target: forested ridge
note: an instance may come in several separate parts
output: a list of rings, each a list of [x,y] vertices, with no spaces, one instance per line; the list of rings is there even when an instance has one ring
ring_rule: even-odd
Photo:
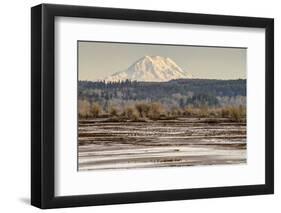
[[[105,107],[109,104],[112,105],[119,105],[128,102],[136,102],[140,101],[153,102],[159,102],[167,106],[178,106],[178,107],[207,105],[207,106],[244,105],[246,104],[246,79],[230,80],[221,80],[199,79],[179,79],[177,80],[173,80],[166,82],[144,82],[130,81],[128,80],[120,82],[109,82],[99,81],[95,82],[89,81],[78,81],[78,96],[79,100],[87,100],[91,102],[96,102]]]

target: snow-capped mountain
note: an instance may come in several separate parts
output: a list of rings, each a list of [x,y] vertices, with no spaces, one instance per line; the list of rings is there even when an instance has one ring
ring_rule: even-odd
[[[176,79],[191,78],[192,76],[186,72],[181,69],[174,61],[167,57],[157,56],[145,56],[138,60],[125,71],[118,72],[104,79],[106,82],[113,81],[113,82],[126,80],[139,81],[162,82],[171,80]]]

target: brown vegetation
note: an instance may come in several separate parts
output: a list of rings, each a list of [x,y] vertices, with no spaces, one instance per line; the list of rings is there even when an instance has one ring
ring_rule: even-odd
[[[109,110],[109,114],[112,116],[118,116],[118,111],[116,107],[112,106],[111,106]]]
[[[79,117],[84,118],[95,118],[100,117],[111,118],[115,118],[112,120],[121,121],[119,120],[139,121],[156,120],[175,119],[181,117],[187,117],[210,118],[227,118],[231,121],[236,122],[242,122],[246,120],[246,107],[242,106],[211,107],[204,106],[198,107],[188,107],[183,109],[178,107],[173,107],[170,109],[166,109],[161,103],[157,102],[147,103],[149,102],[142,102],[129,106],[127,106],[122,109],[112,106],[110,106],[108,110],[103,111],[101,106],[97,103],[91,103],[85,100],[80,100],[78,109]]]
[[[130,120],[136,121],[139,120],[140,116],[139,113],[135,108],[131,107],[126,107],[124,110],[123,115]]]
[[[95,103],[93,103],[91,107],[91,111],[90,109],[91,113],[91,115],[96,118],[97,117],[98,117],[101,112],[101,106],[100,108],[99,104]]]
[[[87,118],[91,116],[90,112],[91,108],[91,104],[86,100],[80,100],[78,103],[78,111],[79,117]]]

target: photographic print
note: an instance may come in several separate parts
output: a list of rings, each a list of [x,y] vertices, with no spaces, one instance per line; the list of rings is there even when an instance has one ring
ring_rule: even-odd
[[[117,169],[165,167],[194,166],[230,164],[242,164],[246,162],[246,48],[216,47],[176,45],[122,43],[82,41],[78,41],[78,170]]]
[[[49,4],[40,4],[31,8],[31,204],[42,209],[114,204],[135,203],[270,194],[274,194],[274,19],[270,18],[203,14],[177,12]]]

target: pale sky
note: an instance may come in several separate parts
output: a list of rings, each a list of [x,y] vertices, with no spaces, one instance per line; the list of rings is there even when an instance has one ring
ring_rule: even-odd
[[[87,80],[92,81],[101,80],[108,76],[117,72],[125,70],[136,61],[144,56],[156,56],[156,55],[170,58],[185,71],[192,74],[193,78],[210,79],[246,79],[246,58],[247,48],[210,47],[202,46],[155,45],[147,44],[125,43],[78,41],[78,66],[79,80]]]

